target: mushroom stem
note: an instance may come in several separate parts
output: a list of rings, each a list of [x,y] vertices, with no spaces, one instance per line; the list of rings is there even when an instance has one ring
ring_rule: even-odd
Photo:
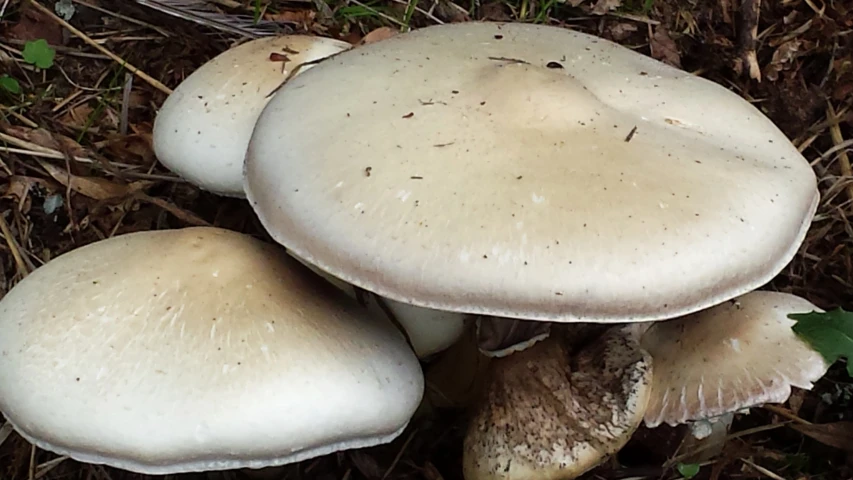
[[[611,327],[589,341],[585,339],[589,326],[571,330],[552,326],[552,335],[525,350],[491,361],[485,388],[465,439],[462,469],[466,480],[525,480],[531,478],[554,480],[573,479],[596,466],[623,447],[640,424],[649,397],[651,374],[651,357],[641,349],[629,330],[622,327]]]

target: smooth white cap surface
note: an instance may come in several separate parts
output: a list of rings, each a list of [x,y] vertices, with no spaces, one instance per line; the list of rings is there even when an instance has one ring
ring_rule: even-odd
[[[782,403],[790,397],[792,387],[808,389],[827,372],[828,366],[822,356],[797,336],[792,327],[796,322],[787,316],[793,313],[806,313],[820,310],[805,299],[789,294],[764,291],[755,291],[702,312],[679,319],[654,323],[643,336],[640,344],[652,355],[654,367],[652,394],[645,416],[645,424],[650,427],[665,423],[672,425],[718,416],[767,403]]]
[[[296,67],[304,63],[321,59],[352,47],[348,43],[328,38],[303,35],[290,35],[253,40],[228,50],[209,61],[186,78],[167,99],[156,116],[153,134],[154,150],[159,161],[172,171],[198,187],[221,195],[243,197],[242,168],[247,146],[257,118],[275,90]],[[298,111],[279,126],[284,127],[300,120]],[[314,66],[307,65],[298,70],[298,75]]]
[[[601,39],[554,26],[471,22],[423,28],[339,54],[289,82],[266,107],[257,124],[247,153],[245,187],[254,209],[273,238],[318,267],[347,282],[396,301],[443,310],[548,321],[617,322],[671,318],[714,305],[766,283],[792,259],[810,223],[818,198],[815,176],[808,163],[780,130],[748,102],[722,87]],[[281,128],[294,111],[302,112],[298,124]]]
[[[104,463],[132,471],[155,474],[279,465],[342,450],[389,442],[403,430],[423,397],[423,378],[418,361],[400,332],[383,318],[368,316],[363,308],[318,279],[279,249],[238,233],[212,228],[189,229],[128,234],[88,245],[56,258],[24,279],[0,301],[0,410],[23,436],[40,447],[89,463]]]

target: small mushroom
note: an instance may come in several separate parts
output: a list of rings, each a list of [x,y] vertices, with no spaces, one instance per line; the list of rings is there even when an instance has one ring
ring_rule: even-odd
[[[814,381],[822,377],[829,368],[824,358],[796,335],[792,328],[795,322],[787,316],[793,313],[820,311],[816,306],[804,299],[790,294],[765,291],[756,291],[684,318],[654,323],[642,337],[641,345],[654,359],[653,395],[645,415],[645,425],[654,427],[663,423],[674,425],[721,416],[725,414],[768,403],[782,403],[790,397],[792,387],[811,389]]]
[[[576,329],[555,326],[554,333],[535,347],[501,358],[493,359],[489,366],[491,375],[464,442],[463,470],[466,480],[528,479],[532,478],[559,479],[576,478],[622,448],[641,424],[651,390],[652,362],[626,328],[610,327],[601,335],[581,343]]]
[[[349,43],[328,38],[303,35],[287,35],[253,40],[223,52],[189,75],[166,100],[156,117],[153,134],[153,147],[158,160],[169,169],[200,188],[225,196],[243,197],[242,170],[246,150],[255,122],[262,110],[278,87],[291,75],[299,74],[313,67],[312,63],[350,48]],[[282,128],[297,120],[291,119]]]
[[[503,358],[493,359],[489,366],[491,374],[466,437],[463,461],[466,480],[528,479],[535,476],[555,480],[576,478],[622,448],[642,423],[649,427],[707,421],[724,435],[728,417],[744,408],[787,401],[793,387],[809,389],[829,368],[822,356],[795,335],[788,314],[820,310],[804,299],[785,293],[755,291],[717,306],[673,320],[608,328],[587,324],[552,325],[552,335],[535,346]],[[606,328],[603,335],[594,332]]]
[[[423,378],[419,363],[400,332],[384,318],[372,316],[275,247],[241,234],[215,228],[201,227],[121,235],[80,248],[55,258],[20,282],[0,302],[0,410],[22,436],[37,446],[87,463],[106,464],[132,471],[151,474],[276,466],[343,450],[387,443],[403,432],[423,395]]]

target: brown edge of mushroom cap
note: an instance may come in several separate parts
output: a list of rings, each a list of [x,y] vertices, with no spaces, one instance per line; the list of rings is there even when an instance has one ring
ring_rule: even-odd
[[[791,294],[765,291],[755,291],[706,310],[677,319],[653,323],[642,337],[641,344],[653,357],[655,370],[651,397],[644,422],[650,428],[665,423],[672,425],[718,416],[767,403],[782,403],[790,397],[792,387],[811,389],[814,382],[823,376],[829,367],[824,358],[796,335],[792,328],[796,321],[788,318],[788,314],[820,311],[811,302]]]

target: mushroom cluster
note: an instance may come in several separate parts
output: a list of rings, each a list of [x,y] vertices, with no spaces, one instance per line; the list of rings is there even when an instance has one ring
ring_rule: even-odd
[[[819,309],[791,294],[758,290],[790,263],[810,224],[818,201],[817,181],[807,161],[771,122],[742,98],[719,86],[602,39],[562,28],[525,24],[472,22],[428,27],[357,48],[296,36],[244,45],[239,56],[227,52],[186,79],[158,115],[154,143],[163,163],[203,189],[247,198],[269,235],[288,252],[236,233],[204,228],[123,235],[61,255],[23,281],[0,302],[0,409],[24,436],[44,448],[83,460],[154,473],[277,465],[343,449],[391,441],[408,424],[424,392],[420,363],[455,343],[469,325],[488,366],[465,438],[463,465],[466,480],[574,479],[622,448],[638,427],[701,421],[788,398],[792,387],[808,389],[828,368],[824,358],[795,336],[787,314]],[[47,289],[57,303],[44,304]]]

